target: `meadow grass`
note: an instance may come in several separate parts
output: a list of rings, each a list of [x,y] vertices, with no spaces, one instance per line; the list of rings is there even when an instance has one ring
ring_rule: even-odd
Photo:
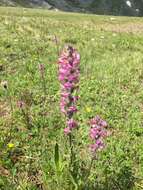
[[[89,127],[87,121],[96,115],[101,115],[110,125],[111,136],[107,141],[107,146],[105,150],[100,153],[98,162],[95,163],[90,177],[88,190],[112,190],[116,189],[123,190],[138,190],[143,189],[143,65],[143,18],[102,16],[71,13],[55,12],[37,9],[7,8],[0,8],[0,82],[4,81],[8,81],[8,91],[0,86],[0,190],[36,190],[40,189],[49,190],[67,190],[74,189],[67,174],[66,167],[66,161],[64,161],[64,170],[62,175],[57,183],[54,171],[54,149],[56,142],[59,144],[62,159],[68,159],[68,150],[66,145],[67,141],[63,133],[65,124],[59,108],[59,85],[57,72],[58,70],[57,61],[58,57],[57,52],[57,47],[54,41],[54,35],[57,37],[60,49],[66,44],[71,44],[78,49],[81,55],[80,98],[78,109],[78,119],[81,124],[77,134],[76,135],[80,142],[80,150],[77,150],[81,160],[88,163],[90,158],[88,151],[88,146],[89,142],[88,135]],[[19,100],[26,102],[27,108],[27,113],[32,126],[28,127],[21,111],[16,105]],[[46,91],[46,97],[43,89],[40,74],[38,68],[39,63],[44,64],[46,69],[45,73]]]

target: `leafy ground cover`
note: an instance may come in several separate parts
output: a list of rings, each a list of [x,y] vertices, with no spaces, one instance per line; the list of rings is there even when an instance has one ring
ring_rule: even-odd
[[[82,169],[79,173],[87,169],[84,163],[89,164],[90,154],[88,150],[89,140],[88,133],[89,129],[88,120],[98,114],[101,116],[109,123],[111,135],[107,142],[107,147],[98,156],[98,161],[95,162],[88,180],[86,189],[91,190],[112,190],[116,189],[123,190],[138,190],[143,189],[143,78],[143,18],[115,17],[76,14],[17,8],[0,8],[0,80],[1,84],[0,91],[0,190],[37,190],[41,189],[48,190],[63,190],[76,189],[75,182],[69,177],[67,169],[68,152],[67,139],[64,134],[65,122],[60,112],[59,105],[60,91],[58,79],[58,67],[57,63],[58,57],[58,51],[66,44],[72,44],[81,53],[80,78],[80,100],[78,104],[78,112],[77,117],[80,124],[80,128],[76,134],[77,143],[80,148],[76,150],[81,161]],[[55,171],[54,154],[56,142],[58,143],[61,160],[63,160],[62,173],[57,182],[57,177]],[[45,79],[44,83],[47,88],[43,88],[43,82],[39,70],[40,63],[45,65]],[[18,101],[23,100],[26,106],[25,111],[25,115],[19,108]],[[9,86],[5,90],[3,86],[5,80]],[[58,41],[58,47],[55,43],[55,35]]]

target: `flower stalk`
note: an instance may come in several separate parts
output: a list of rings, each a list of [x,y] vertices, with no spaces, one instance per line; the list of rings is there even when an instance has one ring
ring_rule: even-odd
[[[91,172],[94,161],[97,159],[97,151],[101,151],[105,146],[104,141],[103,143],[104,138],[106,138],[109,134],[106,129],[108,126],[107,122],[102,119],[98,116],[94,117],[94,118],[90,120],[89,125],[90,123],[90,130],[89,134],[91,141],[95,141],[93,142],[95,143],[90,145],[90,150],[92,154],[92,155],[89,167],[87,171],[87,175],[85,177],[84,182],[84,186],[86,186],[87,182]]]
[[[74,137],[72,133],[73,130],[78,127],[77,121],[74,120],[74,115],[77,111],[77,105],[76,105],[78,98],[77,94],[78,92],[79,84],[78,86],[79,80],[80,71],[79,68],[80,60],[80,56],[76,49],[75,49],[71,46],[67,46],[62,52],[59,59],[59,78],[61,89],[61,99],[60,104],[61,112],[65,115],[66,119],[66,127],[64,130],[65,135],[69,136],[69,142],[71,155],[70,160],[71,166],[73,163],[74,154],[73,145],[73,141]]]

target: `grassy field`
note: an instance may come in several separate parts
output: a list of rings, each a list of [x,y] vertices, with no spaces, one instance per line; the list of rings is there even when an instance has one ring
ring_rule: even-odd
[[[79,111],[77,115],[80,126],[76,136],[78,147],[77,151],[84,171],[84,163],[89,164],[90,156],[88,150],[89,141],[88,132],[89,131],[88,120],[98,114],[104,118],[109,124],[109,129],[112,135],[107,140],[107,146],[104,151],[98,155],[98,161],[95,162],[85,190],[139,190],[143,189],[143,18],[139,18],[87,15],[38,10],[14,8],[0,8],[0,82],[8,81],[8,88],[6,91],[1,84],[0,91],[0,190],[68,190],[77,189],[74,181],[69,177],[67,169],[68,152],[67,139],[63,132],[65,125],[64,119],[61,115],[59,107],[60,90],[58,80],[57,51],[62,48],[65,44],[72,44],[81,53],[80,99],[78,105]],[[58,182],[56,177],[54,159],[54,149],[56,141],[59,144],[60,154],[63,161],[63,169]],[[45,64],[46,70],[45,78],[46,86],[46,92],[44,92],[38,67],[39,62]],[[26,109],[30,125],[17,105],[18,100],[23,100],[27,106]],[[59,48],[53,41],[55,34],[58,38]]]

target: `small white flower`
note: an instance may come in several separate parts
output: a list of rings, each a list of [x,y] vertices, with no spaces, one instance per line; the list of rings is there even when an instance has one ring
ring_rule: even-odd
[[[130,7],[132,7],[132,5],[130,1],[128,0],[126,2],[126,4]]]
[[[112,21],[116,19],[113,17],[110,18],[111,22]]]
[[[99,38],[103,39],[106,37],[102,36]]]

